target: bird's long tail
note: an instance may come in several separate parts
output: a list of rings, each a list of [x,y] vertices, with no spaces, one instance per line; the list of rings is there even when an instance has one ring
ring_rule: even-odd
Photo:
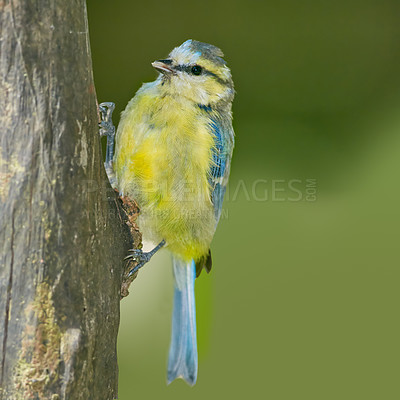
[[[196,270],[194,261],[187,263],[174,257],[173,261],[174,281],[175,285],[173,313],[172,320],[172,334],[169,352],[168,369],[168,384],[177,378],[182,378],[190,385],[195,385],[197,377],[198,361],[197,349],[196,326],[195,296],[194,289],[194,283],[196,275]]]

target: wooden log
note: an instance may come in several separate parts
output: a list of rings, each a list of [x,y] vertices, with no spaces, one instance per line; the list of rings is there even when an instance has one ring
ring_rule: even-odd
[[[116,344],[119,321],[119,303],[125,265],[123,259],[133,242],[120,201],[108,182],[103,165],[98,127],[98,113],[93,79],[85,1],[37,0],[31,1],[8,0],[0,2],[0,280],[0,399],[95,399],[117,399],[117,367]]]

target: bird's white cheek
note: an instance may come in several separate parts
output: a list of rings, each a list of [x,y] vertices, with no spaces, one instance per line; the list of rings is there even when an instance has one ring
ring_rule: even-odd
[[[199,100],[198,101],[199,104],[208,104],[210,99],[210,97],[208,93],[204,88],[200,87],[201,88],[198,88],[197,96]]]
[[[202,84],[202,82],[194,81],[192,77],[187,77],[183,75],[176,77],[174,84],[175,91],[180,95],[184,96],[195,102],[202,104],[208,104],[210,97],[208,92]]]

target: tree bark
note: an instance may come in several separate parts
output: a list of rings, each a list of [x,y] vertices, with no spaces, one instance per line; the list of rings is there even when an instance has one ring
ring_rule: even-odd
[[[123,260],[133,243],[119,199],[108,183],[103,166],[98,129],[97,104],[93,80],[85,0],[38,0],[0,0],[0,249],[0,399],[117,399],[117,373],[116,343],[119,321],[119,302],[125,265]]]

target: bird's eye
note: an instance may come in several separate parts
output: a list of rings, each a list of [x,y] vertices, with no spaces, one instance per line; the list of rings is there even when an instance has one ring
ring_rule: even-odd
[[[191,72],[195,75],[200,75],[202,72],[202,67],[198,65],[194,65],[191,69]]]

